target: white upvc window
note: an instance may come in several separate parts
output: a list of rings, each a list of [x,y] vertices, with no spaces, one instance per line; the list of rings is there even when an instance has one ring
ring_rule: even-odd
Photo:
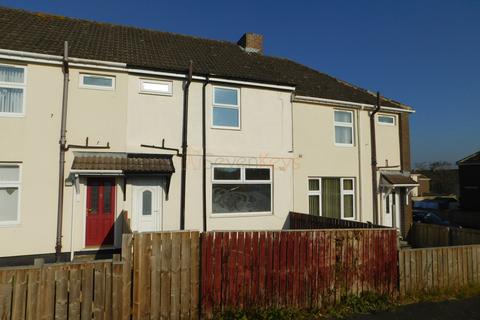
[[[356,216],[355,193],[355,180],[351,178],[312,177],[308,179],[308,192],[309,214],[340,219],[354,220]]]
[[[92,89],[112,91],[115,90],[115,76],[110,76],[94,74],[80,74],[79,85],[80,88]]]
[[[273,205],[273,190],[272,167],[266,166],[249,166],[227,165],[212,165],[212,214],[216,215],[249,214],[271,214]]]
[[[396,120],[395,116],[389,115],[378,115],[378,116],[377,120],[379,124],[384,125],[391,126],[395,126],[396,122]]]
[[[20,205],[21,183],[21,169],[20,164],[0,163],[0,226],[6,226],[20,223]]]
[[[354,144],[353,116],[353,111],[335,110],[334,113],[334,119],[335,141],[335,145],[340,146],[353,146]]]
[[[142,93],[146,94],[163,95],[171,96],[173,94],[172,87],[172,81],[162,81],[147,79],[140,79],[140,88],[139,92]]]
[[[212,121],[212,128],[229,129],[240,129],[240,89],[236,88],[228,87],[213,86],[213,91]]]
[[[25,115],[26,79],[26,67],[20,66],[0,64],[0,116],[5,117],[20,117]]]

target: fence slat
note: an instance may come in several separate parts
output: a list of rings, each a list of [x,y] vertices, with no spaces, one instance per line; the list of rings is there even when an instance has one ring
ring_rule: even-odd
[[[167,319],[170,317],[170,313],[171,297],[170,293],[171,287],[171,264],[172,246],[171,233],[162,233],[161,238],[162,245],[161,270],[161,298],[160,296],[161,304],[161,319]]]
[[[10,319],[11,313],[11,306],[13,290],[13,276],[14,272],[10,271],[2,271],[0,274],[0,319]]]
[[[27,274],[26,270],[17,270],[14,275],[13,298],[12,315],[12,319],[17,320],[21,320],[25,319],[26,304]]]
[[[190,302],[190,271],[189,264],[191,263],[190,254],[191,254],[190,247],[190,235],[189,231],[181,234],[181,246],[180,269],[180,303],[181,307],[180,316],[181,319],[189,319]]]
[[[112,271],[112,319],[123,319],[122,314],[123,310],[122,303],[123,290],[122,286],[123,286],[122,280],[123,270],[125,263],[123,262],[113,262]]]
[[[62,268],[56,270],[55,273],[56,292],[55,293],[55,319],[57,320],[68,319],[68,270]]]
[[[31,320],[38,319],[38,301],[39,293],[40,279],[41,269],[34,268],[28,271],[28,281],[27,294],[26,319]],[[0,295],[1,297],[1,292]],[[0,314],[1,316],[1,311]]]
[[[180,271],[181,265],[181,234],[175,232],[172,236],[172,246],[171,269],[171,306],[170,319],[180,319],[181,289],[181,275]]]
[[[150,301],[151,309],[151,319],[153,320],[160,319],[160,315],[161,301],[160,297],[161,291],[161,249],[162,251],[161,235],[160,233],[152,234],[152,246],[151,269],[151,303]]]
[[[122,311],[121,315],[123,320],[129,320],[131,316],[131,299],[132,277],[132,256],[133,238],[133,234],[123,234],[122,239],[122,260],[124,264],[122,270],[122,300],[121,305]]]
[[[82,296],[81,303],[81,319],[92,319],[92,310],[93,292],[94,270],[93,265],[86,265],[82,272],[82,285],[81,298]]]
[[[199,296],[199,292],[200,258],[200,237],[199,232],[191,232],[191,241],[190,256],[191,260],[190,265],[190,319],[194,320],[199,319],[199,303],[200,301]]]

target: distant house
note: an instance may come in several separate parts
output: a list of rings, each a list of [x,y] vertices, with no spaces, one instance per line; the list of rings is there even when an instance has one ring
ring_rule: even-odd
[[[412,173],[411,175],[412,179],[418,183],[418,187],[413,190],[412,192],[412,196],[415,197],[422,197],[427,196],[431,193],[430,189],[430,185],[431,179],[425,175],[420,173]]]
[[[480,210],[480,151],[457,162],[459,169],[460,201],[460,205],[462,209],[467,210]]]

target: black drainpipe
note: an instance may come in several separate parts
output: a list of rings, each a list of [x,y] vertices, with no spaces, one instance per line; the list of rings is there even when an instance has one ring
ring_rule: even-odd
[[[180,230],[185,230],[185,205],[186,183],[186,168],[187,164],[188,128],[188,109],[189,89],[192,79],[192,75],[193,63],[191,60],[190,62],[187,79],[184,85],[184,96],[183,119],[182,142],[182,148],[181,179],[181,192],[180,215]]]
[[[55,248],[55,255],[57,263],[61,259],[62,241],[63,210],[64,187],[65,165],[66,139],[66,129],[67,113],[68,93],[69,77],[68,54],[68,42],[64,41],[64,48],[63,65],[62,69],[64,77],[63,90],[63,95],[61,117],[61,125],[59,145],[59,169],[58,192],[57,221],[56,243]]]
[[[377,91],[376,106],[373,112],[371,113],[370,118],[371,143],[371,157],[372,179],[372,183],[373,215],[373,223],[378,225],[378,203],[377,192],[378,194],[377,187],[377,158],[376,139],[375,116],[380,110],[380,93]]]
[[[206,192],[207,185],[206,174],[206,88],[209,83],[209,77],[207,74],[206,79],[203,85],[202,96],[202,181],[202,186],[203,208],[203,231],[206,232],[207,230],[207,208],[206,203],[207,199]]]

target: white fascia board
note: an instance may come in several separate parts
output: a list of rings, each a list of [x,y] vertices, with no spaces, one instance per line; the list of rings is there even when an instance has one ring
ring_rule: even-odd
[[[69,172],[72,174],[76,174],[80,176],[89,175],[100,175],[105,176],[103,175],[114,176],[119,176],[123,175],[123,171],[121,170],[78,170],[74,169]]]
[[[214,77],[209,77],[209,80],[215,82],[220,82],[225,83],[236,84],[254,86],[269,88],[278,89],[282,90],[293,91],[295,90],[295,86],[290,86],[278,85],[262,83],[245,81],[233,80]]]
[[[298,96],[296,95],[292,97],[292,102],[301,102],[319,104],[323,104],[335,106],[351,108],[358,109],[375,109],[374,105],[358,103],[354,102],[338,100],[329,99],[313,97],[305,96]],[[390,111],[410,113],[415,113],[415,110],[411,109],[393,108],[394,107],[381,106],[381,110]]]

